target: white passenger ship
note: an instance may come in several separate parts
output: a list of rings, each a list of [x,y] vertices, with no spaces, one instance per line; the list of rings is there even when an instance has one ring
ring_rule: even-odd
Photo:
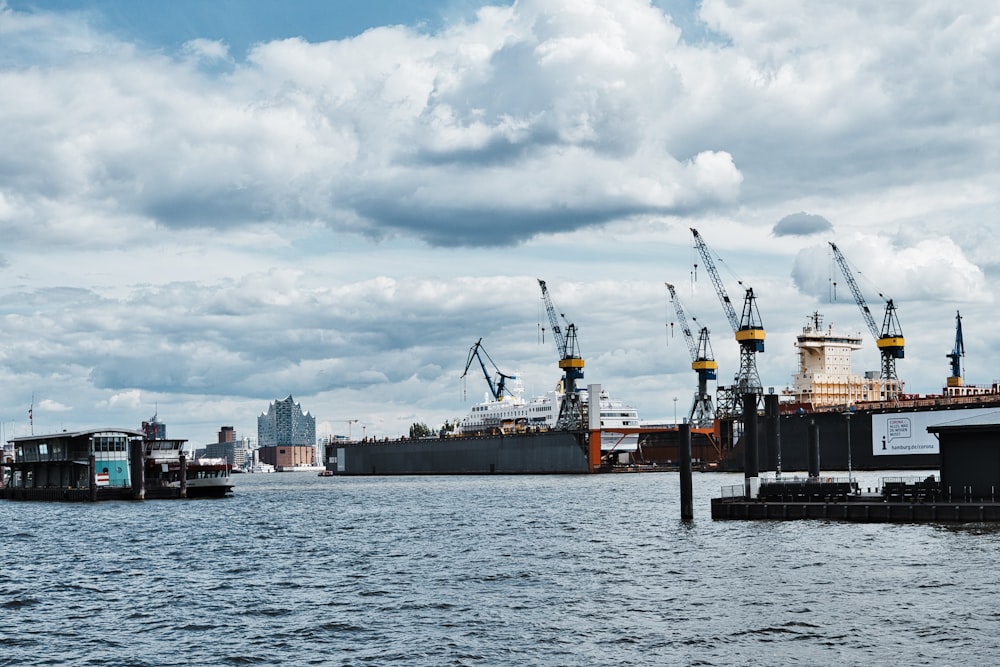
[[[564,393],[558,389],[526,400],[523,396],[524,388],[519,376],[513,376],[506,385],[511,395],[496,400],[487,392],[484,396],[484,401],[478,404],[460,421],[457,431],[460,435],[471,435],[495,432],[502,433],[513,433],[531,430],[548,430],[555,426]],[[602,388],[599,399],[602,434],[602,451],[625,452],[637,450],[638,434],[615,433],[614,428],[639,428],[639,418],[636,408],[616,399],[611,398],[606,390]],[[589,406],[589,391],[585,388],[578,391],[585,406]]]

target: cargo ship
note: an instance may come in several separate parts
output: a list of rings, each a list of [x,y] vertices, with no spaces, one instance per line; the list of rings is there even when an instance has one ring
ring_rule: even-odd
[[[778,439],[767,439],[763,423],[758,424],[758,450],[761,471],[802,471],[808,469],[808,443],[812,427],[818,428],[821,467],[830,470],[926,470],[940,468],[940,452],[937,438],[928,433],[927,428],[961,419],[981,417],[1000,408],[1000,385],[969,385],[963,382],[956,362],[940,394],[926,395],[906,394],[904,382],[889,388],[877,372],[853,373],[851,366],[851,353],[862,348],[860,336],[837,334],[831,326],[824,327],[820,313],[813,313],[797,338],[799,365],[791,386],[782,392],[779,403]],[[724,453],[719,469],[737,471],[743,469],[744,454],[741,439],[733,435],[739,428],[730,422],[718,425]]]

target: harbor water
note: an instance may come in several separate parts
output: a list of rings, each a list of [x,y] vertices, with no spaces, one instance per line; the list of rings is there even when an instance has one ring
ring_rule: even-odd
[[[681,523],[677,473],[562,476],[320,477],[302,472],[236,476],[235,497],[217,500],[80,503],[0,502],[3,544],[0,582],[0,665],[671,665],[983,665],[1000,656],[1000,578],[995,576],[1000,527],[981,524],[946,525],[850,524],[821,521],[711,521],[709,500],[724,486],[742,483],[739,474],[694,473],[695,521]],[[876,486],[880,473],[865,473],[861,486]]]

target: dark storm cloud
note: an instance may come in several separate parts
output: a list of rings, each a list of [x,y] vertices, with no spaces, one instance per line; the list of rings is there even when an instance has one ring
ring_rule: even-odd
[[[806,236],[832,230],[834,226],[822,216],[800,212],[784,216],[773,228],[771,233],[775,236]]]

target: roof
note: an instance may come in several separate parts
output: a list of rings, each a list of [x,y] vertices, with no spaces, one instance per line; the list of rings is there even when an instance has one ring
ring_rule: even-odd
[[[927,427],[928,433],[950,432],[962,430],[1000,430],[1000,411],[997,411],[957,420],[932,425]]]
[[[143,432],[138,430],[112,427],[104,427],[84,430],[75,432],[69,432],[65,431],[53,433],[36,435],[23,436],[9,439],[8,442],[15,443],[50,440],[61,438],[69,439],[94,435],[101,433],[115,433],[128,435],[138,437],[144,437]]]

